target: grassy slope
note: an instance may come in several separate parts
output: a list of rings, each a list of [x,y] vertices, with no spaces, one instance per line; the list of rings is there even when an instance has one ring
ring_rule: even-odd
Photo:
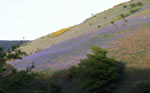
[[[125,62],[126,66],[127,66],[125,75],[125,79],[122,84],[120,88],[115,92],[117,93],[121,93],[121,91],[125,91],[122,93],[133,93],[137,90],[132,90],[132,88],[133,84],[137,81],[149,79],[150,69],[150,55],[149,57],[150,49],[150,45],[149,41],[150,33],[150,24],[147,23],[147,21],[150,21],[150,15],[149,17],[150,11],[149,9],[144,11],[143,12],[138,14],[131,17],[131,19],[134,18],[139,18],[139,22],[142,20],[146,19],[143,23],[136,28],[129,29],[133,31],[133,33],[131,33],[123,38],[117,41],[116,44],[109,48],[111,57],[112,56],[114,56],[119,60]]]
[[[99,45],[99,46],[108,48],[113,45],[119,40],[129,34],[133,33],[133,31],[137,31],[136,29],[140,26],[146,26],[142,24],[149,24],[149,21],[145,21],[146,19],[145,20],[140,18],[141,17],[143,17],[144,13],[146,16],[145,12],[138,16],[139,18],[136,18],[136,15],[143,11],[143,9],[149,11],[149,7],[150,2],[146,0],[138,0],[134,1],[135,2],[143,1],[144,5],[142,9],[136,14],[127,18],[130,21],[126,23],[122,20],[118,21],[115,21],[115,25],[111,25],[110,22],[117,19],[120,14],[129,12],[129,9],[125,9],[121,6],[119,6],[99,14],[87,20],[79,25],[74,27],[74,28],[67,32],[57,37],[50,37],[49,35],[36,40],[21,47],[21,49],[22,49],[28,52],[28,53],[32,51],[33,53],[42,49],[44,50],[27,57],[25,57],[23,61],[27,63],[22,63],[17,66],[23,68],[24,68],[30,64],[32,62],[36,62],[37,64],[38,69],[42,68],[46,69],[48,68],[55,69],[60,68],[64,68],[68,67],[73,64],[77,64],[78,63],[80,58],[84,57],[85,54],[89,52],[89,48],[93,45]],[[100,28],[98,28],[99,25],[107,25]],[[104,19],[105,16],[108,19]],[[24,67],[23,64],[27,64]],[[131,3],[130,1],[127,5]],[[92,25],[89,23],[93,23]],[[133,30],[131,29],[136,28]]]
[[[23,69],[28,66],[34,61],[36,66],[36,70],[51,69],[60,69],[67,68],[74,64],[77,64],[81,58],[84,58],[86,53],[90,52],[89,50],[91,45],[98,45],[102,47],[107,48],[109,51],[109,56],[114,56],[118,60],[120,60],[126,63],[127,67],[125,75],[125,79],[122,83],[120,87],[116,90],[116,93],[134,93],[135,90],[132,90],[131,86],[132,88],[133,83],[139,80],[144,80],[149,78],[150,70],[150,62],[149,64],[150,58],[149,54],[150,52],[149,42],[150,32],[150,15],[149,17],[150,11],[150,1],[148,0],[136,0],[133,2],[143,1],[144,5],[141,10],[125,19],[129,20],[128,21],[127,23],[122,20],[116,21],[114,25],[110,24],[111,20],[116,20],[119,15],[123,13],[128,13],[128,9],[123,9],[122,6],[117,7],[96,15],[96,17],[93,17],[78,25],[68,32],[67,32],[60,36],[55,38],[52,38],[47,36],[42,39],[43,41],[41,49],[44,49],[44,50],[24,58],[25,59],[17,61],[10,63],[13,64],[16,68]],[[37,49],[37,47],[40,41],[40,39],[38,39],[33,42],[26,46],[25,46],[21,48],[25,50],[27,47],[29,48],[35,45]],[[44,45],[47,45],[53,41],[54,40],[55,40],[52,47],[46,46]],[[98,28],[99,24],[100,25],[104,26],[102,28]],[[107,19],[103,20],[106,15]]]
[[[92,17],[87,19],[82,23],[78,25],[77,25],[74,27],[69,31],[68,31],[61,35],[57,37],[51,37],[51,35],[48,35],[35,40],[32,42],[26,45],[21,47],[22,50],[27,52],[28,54],[32,54],[44,49],[45,49],[60,43],[71,39],[81,35],[88,32],[95,30],[96,30],[100,29],[97,27],[99,26],[103,27],[109,24],[112,20],[115,21],[119,19],[119,15],[123,13],[127,13],[128,11],[128,9],[124,9],[122,6],[118,6],[118,7],[113,8],[105,11],[101,13],[97,14]],[[130,4],[129,2],[127,5]]]

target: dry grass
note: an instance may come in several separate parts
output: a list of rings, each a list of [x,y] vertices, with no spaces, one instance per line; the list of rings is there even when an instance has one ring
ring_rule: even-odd
[[[150,41],[150,28],[149,24],[143,24],[137,28],[133,29],[134,31],[130,34],[126,36],[122,39],[117,41],[115,45],[110,48],[109,50],[111,54],[109,55],[114,56],[116,56],[117,60],[119,60],[125,63],[126,65],[125,78],[122,84],[118,90],[117,89],[116,93],[134,93],[132,87],[133,83],[137,82],[138,81],[148,79],[150,76]],[[125,92],[122,92],[123,91]]]

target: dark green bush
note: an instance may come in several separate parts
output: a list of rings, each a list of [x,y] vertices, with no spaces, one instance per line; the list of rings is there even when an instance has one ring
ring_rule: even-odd
[[[101,28],[103,26],[99,25],[98,28]]]
[[[0,54],[0,65],[4,64],[6,60],[6,53],[4,53],[1,49]]]
[[[129,16],[129,14],[120,14],[121,19],[122,18],[125,18]]]
[[[73,66],[70,68],[69,69],[67,72],[67,79],[71,80],[74,79],[79,78],[80,69],[78,67],[74,66]]]
[[[24,56],[27,56],[26,52],[19,50],[21,49],[18,49],[14,50],[14,51],[7,54],[7,58],[10,60],[11,59],[20,59]]]
[[[129,11],[132,13],[135,13],[140,10],[140,8],[136,8]]]
[[[143,4],[142,2],[139,2],[135,5],[140,6],[144,5]]]
[[[137,4],[133,3],[131,4],[130,5],[131,9],[132,8],[136,7],[136,5]]]
[[[15,90],[16,89],[22,88],[26,86],[31,84],[31,83],[34,79],[36,75],[37,74],[31,73],[26,72],[28,71],[21,71],[14,73],[11,75],[9,75],[7,82],[8,80],[8,84],[10,88],[11,89]]]
[[[120,77],[122,70],[123,72],[123,68],[119,68],[123,66],[119,65],[116,64],[119,63],[115,60],[107,57],[107,53],[105,49],[103,49],[96,47],[94,47],[92,48],[93,54],[88,54],[87,57],[89,58],[85,59],[81,60],[81,61],[78,66],[74,66],[69,69],[69,76],[68,74],[69,79],[74,79],[79,78],[82,82],[82,83],[81,87],[87,89],[88,89],[89,93],[111,93],[113,89],[117,86],[118,80],[119,82],[121,75]]]
[[[130,8],[134,8],[138,6],[142,6],[144,4],[142,2],[138,2],[138,3],[135,4],[135,3],[130,4]]]
[[[114,21],[109,22],[112,24],[114,24]]]
[[[127,8],[129,6],[125,5],[124,4],[123,8]]]
[[[0,93],[7,93],[5,89],[4,91],[4,89],[0,87]]]
[[[9,59],[6,59],[10,57],[10,58],[14,57],[12,58],[18,58],[20,54],[21,54],[23,53],[19,50],[15,50],[15,53],[7,54],[0,48],[0,93],[5,93],[4,90],[4,89],[9,91],[14,90],[18,90],[18,89],[26,87],[31,86],[31,83],[39,76],[35,73],[34,73],[27,71],[16,71],[16,69],[15,69],[10,65],[9,65],[5,62]]]

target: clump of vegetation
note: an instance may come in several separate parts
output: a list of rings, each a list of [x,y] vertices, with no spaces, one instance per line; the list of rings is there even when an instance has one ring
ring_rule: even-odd
[[[98,28],[101,28],[103,26],[99,25]]]
[[[121,19],[122,18],[125,18],[130,15],[127,14],[120,14]]]
[[[130,3],[130,8],[133,8],[137,6],[135,5],[137,4],[133,3],[131,5]]]
[[[24,87],[26,87],[31,84],[31,80],[32,82],[36,76],[37,75],[33,73],[29,73],[26,71],[18,71],[20,72],[11,73],[13,74],[9,75],[8,80],[9,83],[7,83],[8,88],[13,90],[20,89]]]
[[[2,51],[4,50],[1,48],[0,49],[0,65],[3,65],[5,63],[6,59],[6,53]]]
[[[125,18],[130,15],[126,14],[121,14],[120,17],[123,18],[124,21],[127,22],[129,21],[126,19]]]
[[[52,37],[57,37],[64,33],[65,32],[71,30],[74,26],[71,27],[62,29],[51,34]]]
[[[123,8],[127,8],[129,6],[125,5],[124,4]]]
[[[0,87],[0,93],[7,93],[4,89]]]
[[[89,23],[90,27],[92,24],[93,23]]]
[[[128,6],[127,5],[123,5],[123,8],[129,8],[129,10],[130,8],[129,13],[124,14],[120,14],[118,17],[118,19],[117,17],[115,21],[119,20],[123,18],[124,21],[127,22],[129,21],[126,19],[125,18],[134,13],[135,13],[141,9],[140,7],[144,4],[141,2],[136,2],[138,3],[133,3]],[[114,24],[114,21],[109,22],[112,24]],[[130,0],[131,3],[133,0]]]
[[[142,8],[137,8],[130,10],[130,13],[135,13],[141,9]]]
[[[142,2],[139,2],[135,5],[140,6],[144,5],[143,4]]]
[[[94,47],[92,48],[93,54],[87,54],[87,57],[89,58],[81,60],[81,63],[78,64],[78,66],[73,66],[69,69],[67,78],[72,80],[75,79],[80,79],[82,83],[81,87],[86,89],[90,92],[88,93],[111,93],[116,86],[121,77],[121,74],[123,70],[123,67],[122,69],[120,64],[118,67],[117,62],[117,61],[111,58],[109,58],[107,57],[107,53],[105,49],[103,49],[96,47]]]
[[[56,74],[50,77],[52,78],[44,78],[45,74],[44,76],[36,73],[31,72],[32,70],[30,69],[34,68],[34,61],[31,66],[32,67],[30,67],[24,71],[18,71],[11,66],[7,64],[6,65],[7,55],[1,51],[0,52],[0,93],[17,93],[13,91],[19,91],[23,89],[25,89],[27,91],[26,93],[36,93],[61,93],[64,88],[65,85],[68,84],[73,84],[69,82],[73,82],[74,80],[81,83],[77,85],[81,85],[80,89],[83,90],[89,91],[85,93],[111,93],[113,90],[117,85],[121,78],[121,74],[123,70],[124,67],[115,60],[107,57],[107,51],[104,49],[103,49],[96,47],[92,47],[93,54],[87,54],[88,59],[83,59],[77,66],[73,66],[67,70],[62,71],[58,73],[53,73]]]
[[[139,3],[134,3],[130,4],[130,8],[134,8],[138,6],[142,6],[144,4],[141,2],[137,2]]]
[[[140,10],[141,8],[139,8],[140,6],[142,6],[143,4],[142,2],[138,2],[138,3],[132,3],[132,4],[130,4],[130,8],[131,8],[130,13],[132,14],[132,13],[135,13]],[[139,7],[138,6],[139,6]]]
[[[114,24],[114,21],[109,22],[112,24]]]
[[[17,45],[13,46],[12,47],[12,48],[7,51],[9,52],[5,54],[7,54],[7,58],[8,60],[15,59],[22,59],[22,57],[27,56],[27,53],[23,51],[22,52],[19,48],[20,45],[15,46]]]
[[[0,49],[0,93],[7,93],[7,90],[14,90],[22,88],[26,86],[31,83],[32,80],[34,80],[34,77],[37,75],[33,73],[28,73],[28,71],[19,71],[19,72],[10,65],[9,65],[5,62],[8,60],[8,56],[6,52],[5,53],[1,47]],[[17,52],[21,52],[19,51],[18,51]],[[15,53],[17,54],[19,53]]]

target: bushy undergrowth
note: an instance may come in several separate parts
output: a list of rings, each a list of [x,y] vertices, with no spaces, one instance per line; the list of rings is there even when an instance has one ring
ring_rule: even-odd
[[[13,47],[11,51],[8,53],[4,52],[2,48],[0,48],[0,93],[4,93],[9,90],[13,90],[21,88],[28,85],[34,78],[34,76],[37,76],[33,73],[30,73],[29,75],[28,71],[21,71],[17,72],[16,69],[15,69],[10,65],[7,64],[6,61],[9,60],[10,54],[12,54],[13,51],[15,55],[16,54],[15,58],[14,56],[13,58],[12,56],[10,57],[14,59],[21,58],[20,55],[20,54],[24,53],[22,51],[18,50],[15,49],[18,47]]]
[[[18,89],[23,87],[27,87],[25,86],[30,85],[31,82],[35,79],[36,75],[35,73],[29,73],[26,71],[18,71],[20,72],[16,72],[10,75],[9,76],[7,80],[8,83],[7,83],[9,86],[8,85],[9,89]]]
[[[139,8],[134,8],[136,9],[132,9],[131,8],[130,13],[135,13],[141,9]]]
[[[78,66],[73,66],[67,70],[60,71],[56,73],[49,78],[45,78],[45,76],[27,70],[25,71],[17,71],[10,66],[10,67],[4,62],[6,64],[1,65],[0,68],[6,67],[5,68],[5,69],[1,71],[2,76],[0,76],[0,93],[18,93],[17,91],[23,90],[27,91],[22,93],[65,93],[63,92],[67,89],[65,88],[71,88],[72,92],[70,93],[76,93],[72,91],[77,91],[73,88],[78,88],[79,93],[112,93],[113,89],[117,87],[118,83],[120,80],[123,69],[124,68],[122,64],[120,65],[116,60],[107,57],[107,50],[96,47],[92,47],[93,54],[87,54],[87,58],[80,61],[82,62],[77,65]],[[88,92],[83,92],[83,90],[85,90]],[[8,67],[12,69],[8,70]]]
[[[15,59],[20,59],[25,56],[27,56],[27,53],[23,51],[22,52],[19,48],[20,45],[14,45],[16,46],[12,46],[12,48],[8,50],[7,57],[8,60]]]
[[[0,87],[0,93],[7,93],[4,89]]]

